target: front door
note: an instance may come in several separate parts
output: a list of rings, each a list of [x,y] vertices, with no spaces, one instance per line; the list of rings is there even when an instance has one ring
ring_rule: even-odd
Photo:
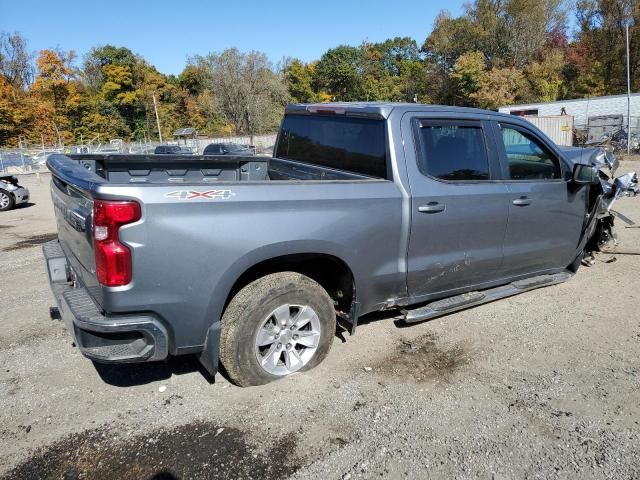
[[[572,183],[560,158],[533,132],[519,125],[503,123],[496,129],[499,133],[498,141],[508,187],[511,194],[508,205],[509,216],[504,245],[503,276],[529,275],[536,272],[566,268],[574,259],[585,221],[586,207],[586,188],[580,188]]]
[[[509,193],[506,184],[493,181],[501,173],[496,149],[487,130],[490,124],[477,120],[469,120],[412,118],[403,122],[403,136],[412,201],[412,219],[408,255],[408,275],[407,279],[409,294],[414,299],[426,299],[443,296],[494,280],[498,278],[502,261],[502,245],[505,233],[508,213],[506,198]]]

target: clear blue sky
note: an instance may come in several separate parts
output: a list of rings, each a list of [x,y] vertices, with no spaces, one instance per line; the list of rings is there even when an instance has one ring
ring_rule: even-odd
[[[374,42],[397,36],[410,36],[421,44],[431,30],[435,16],[443,8],[455,15],[462,13],[463,1],[391,0],[325,0],[320,2],[284,0],[207,1],[193,0],[180,1],[100,0],[0,0],[0,31],[18,32],[27,38],[30,51],[38,51],[45,48],[72,50],[82,56],[93,46],[105,44],[124,46],[141,55],[163,72],[176,74],[183,70],[188,55],[201,54],[236,46],[243,51],[255,50],[264,51],[274,63],[286,56],[297,57],[307,61],[318,59],[325,50],[340,44],[358,45],[365,39]]]

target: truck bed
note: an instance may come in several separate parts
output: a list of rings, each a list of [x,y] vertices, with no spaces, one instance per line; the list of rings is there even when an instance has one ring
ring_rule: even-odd
[[[221,182],[289,180],[364,180],[370,177],[324,167],[269,157],[235,156],[147,155],[80,154],[67,156],[57,155],[52,159],[53,165],[69,165],[68,159],[75,160],[90,172],[94,173],[111,184],[209,184]]]
[[[59,244],[76,286],[85,290],[100,312],[114,317],[129,312],[147,312],[180,325],[173,334],[169,346],[170,354],[200,348],[212,318],[218,318],[233,282],[249,266],[261,261],[263,253],[276,256],[320,252],[339,258],[352,258],[363,245],[376,245],[379,261],[355,266],[365,280],[361,283],[363,290],[382,277],[384,286],[391,283],[393,292],[402,286],[394,261],[401,250],[403,232],[402,193],[392,181],[299,162],[266,157],[141,155],[52,155],[46,163],[52,174],[51,191],[56,218]],[[119,228],[119,240],[131,250],[134,281],[125,287],[106,287],[97,280],[93,236],[94,202],[99,201],[136,201],[142,208],[142,219]],[[263,250],[262,245],[270,245],[274,250]]]

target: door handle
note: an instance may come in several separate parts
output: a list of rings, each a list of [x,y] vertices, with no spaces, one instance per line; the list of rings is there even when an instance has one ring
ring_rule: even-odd
[[[422,213],[436,213],[441,212],[445,210],[446,206],[437,202],[429,202],[428,204],[419,206],[418,211]]]
[[[512,201],[512,204],[518,206],[527,206],[531,204],[532,200],[525,196],[523,196],[519,198]]]

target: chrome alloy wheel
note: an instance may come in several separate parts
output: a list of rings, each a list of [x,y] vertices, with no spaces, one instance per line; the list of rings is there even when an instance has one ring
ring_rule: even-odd
[[[273,375],[282,376],[298,371],[308,363],[315,353],[319,344],[321,333],[320,321],[316,312],[309,306],[303,306],[286,304],[277,308],[267,316],[257,333],[255,341],[255,352],[258,362],[264,370]]]
[[[0,208],[6,208],[8,207],[10,203],[10,199],[9,194],[2,192],[0,192]]]

